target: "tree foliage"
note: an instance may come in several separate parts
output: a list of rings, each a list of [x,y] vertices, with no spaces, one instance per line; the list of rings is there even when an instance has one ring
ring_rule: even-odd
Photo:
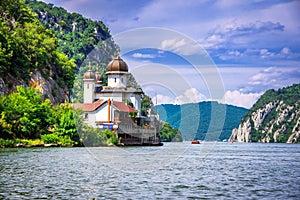
[[[32,12],[30,8],[26,5],[24,0],[2,0],[0,3],[0,75],[6,82],[10,82],[9,77],[14,77],[16,80],[21,79],[28,83],[33,73],[40,71],[46,78],[50,77],[58,81],[63,88],[66,84],[70,88],[72,87],[75,75],[75,64],[73,60],[70,60],[58,50],[57,40],[50,30],[45,29],[43,25],[38,20],[36,14]]]
[[[2,144],[10,146],[22,141],[17,139],[40,139],[45,143],[58,143],[70,145],[101,146],[110,143],[118,143],[118,139],[115,132],[90,127],[84,124],[82,118],[82,112],[74,109],[72,105],[68,103],[52,106],[50,101],[47,99],[43,100],[41,94],[39,94],[37,90],[29,87],[27,88],[18,86],[17,91],[6,96],[0,96],[0,136]]]
[[[107,64],[110,62],[112,57],[118,53],[118,47],[114,42],[107,27],[100,21],[93,21],[84,17],[80,14],[67,12],[65,9],[56,7],[52,4],[47,4],[43,2],[34,0],[26,0],[26,2],[36,14],[41,24],[53,33],[57,39],[57,46],[58,50],[66,55],[70,59],[74,60],[76,64],[76,70],[77,74],[75,78],[73,74],[67,73],[63,73],[62,76],[66,79],[73,78],[74,82],[69,82],[68,87],[73,86],[72,94],[73,102],[83,102],[83,80],[82,82],[83,74],[91,67],[93,71],[98,71],[102,74],[105,85],[107,81],[105,73]],[[70,67],[63,67],[69,72]]]
[[[37,94],[35,89],[21,87],[17,87],[17,92],[11,94],[7,96],[0,96],[0,127],[1,137],[9,139],[16,138],[26,138],[31,139],[38,138],[40,134],[48,134],[54,119],[50,118],[51,112],[51,102],[47,99],[44,101],[41,100],[41,94]]]
[[[247,109],[230,105],[220,104],[216,102],[200,102],[195,104],[188,104],[178,105],[166,104],[155,106],[154,109],[160,116],[161,120],[168,122],[172,127],[177,128],[181,131],[184,140],[190,140],[197,139],[201,140],[208,139],[207,137],[208,130],[213,131],[220,133],[219,140],[228,139],[230,136],[233,128],[237,127],[243,117],[247,113]],[[212,122],[211,115],[216,117],[223,116],[221,112],[226,112],[225,119],[219,119],[214,119],[214,123],[210,123]],[[217,124],[225,120],[224,124]],[[181,115],[184,113],[188,113],[188,115]],[[209,134],[210,135],[214,134],[211,131]],[[200,119],[196,122],[195,119]],[[216,140],[216,137],[212,138]]]
[[[26,0],[27,3],[38,16],[39,19],[45,27],[53,32],[58,39],[58,49],[69,57],[74,59],[79,69],[79,67],[87,56],[95,47],[99,43],[101,43],[106,40],[111,40],[111,36],[108,29],[102,21],[93,21],[82,16],[82,15],[75,13],[68,13],[65,9],[56,7],[52,4],[47,4],[43,2],[35,0]],[[111,48],[115,48],[112,45]]]
[[[180,131],[176,128],[172,128],[170,124],[165,122],[162,127],[160,131],[160,138],[162,142],[181,142],[182,140],[182,136]]]

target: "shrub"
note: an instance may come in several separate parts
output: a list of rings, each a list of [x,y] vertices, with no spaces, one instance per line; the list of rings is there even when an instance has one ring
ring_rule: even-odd
[[[46,134],[41,136],[42,141],[46,144],[56,144],[61,141],[60,140],[60,139],[58,135],[51,133],[53,134]]]

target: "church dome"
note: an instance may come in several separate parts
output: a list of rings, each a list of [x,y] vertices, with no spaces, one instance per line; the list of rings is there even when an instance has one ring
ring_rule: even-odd
[[[115,71],[124,72],[128,72],[128,67],[126,63],[127,62],[122,61],[124,60],[122,59],[118,56],[118,57],[113,59],[108,65],[107,68],[107,72],[117,72]]]
[[[88,71],[84,73],[84,79],[95,79],[95,74],[90,68]]]
[[[95,78],[97,83],[102,83],[103,82],[103,78],[101,74],[97,71],[95,74]]]

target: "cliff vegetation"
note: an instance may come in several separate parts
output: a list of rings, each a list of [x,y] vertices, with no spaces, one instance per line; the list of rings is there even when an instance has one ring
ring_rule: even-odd
[[[284,88],[276,90],[271,89],[265,92],[249,111],[240,124],[237,128],[233,129],[232,134],[230,140],[234,141],[243,142],[267,142],[290,143],[299,143],[300,141],[299,137],[300,131],[300,84],[294,84],[294,85]]]

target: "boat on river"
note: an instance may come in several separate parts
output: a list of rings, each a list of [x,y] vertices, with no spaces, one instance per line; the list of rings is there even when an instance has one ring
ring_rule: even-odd
[[[193,144],[200,144],[200,141],[198,140],[194,140],[190,143]]]

